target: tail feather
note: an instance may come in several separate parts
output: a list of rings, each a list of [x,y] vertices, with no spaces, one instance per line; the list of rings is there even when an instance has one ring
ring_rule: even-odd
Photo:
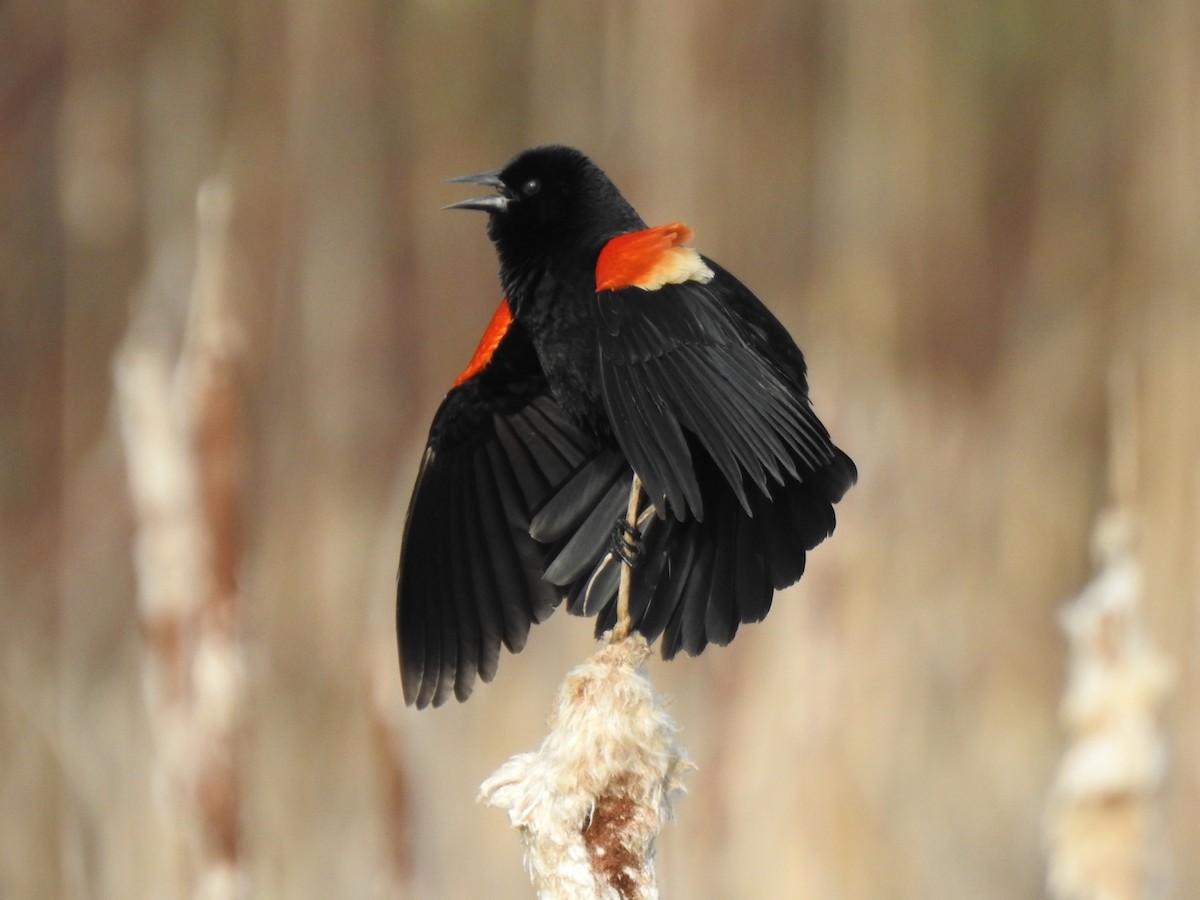
[[[808,552],[831,534],[836,522],[833,505],[857,478],[852,461],[838,449],[820,470],[774,485],[770,497],[751,487],[751,516],[714,466],[698,468],[708,504],[705,520],[661,518],[646,513],[641,521],[643,553],[632,577],[630,611],[633,628],[651,641],[661,637],[661,655],[668,660],[681,650],[696,656],[710,643],[725,645],[734,639],[740,624],[761,621],[770,609],[774,591],[798,581],[805,569]],[[620,563],[610,552],[611,528],[623,513],[630,477],[627,471],[608,488],[603,526],[588,515],[551,555],[552,562],[568,554],[577,562],[586,557],[591,564],[577,567],[576,580],[565,583],[569,611],[577,615],[596,615],[596,635],[601,635],[615,625]]]

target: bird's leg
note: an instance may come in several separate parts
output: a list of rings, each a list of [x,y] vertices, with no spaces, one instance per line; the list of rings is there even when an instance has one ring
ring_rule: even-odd
[[[616,555],[621,559],[622,565],[617,603],[617,620],[610,640],[617,641],[623,640],[629,635],[631,628],[631,619],[629,614],[632,568],[641,552],[640,535],[636,527],[641,489],[640,479],[635,472],[632,479],[626,518],[618,526],[621,548]],[[614,544],[619,535],[614,531]]]

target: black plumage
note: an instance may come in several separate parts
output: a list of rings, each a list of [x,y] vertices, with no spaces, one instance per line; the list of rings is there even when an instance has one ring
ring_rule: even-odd
[[[614,528],[624,515],[634,471],[643,483],[642,552],[632,575],[632,626],[651,640],[661,637],[664,658],[731,641],[740,624],[764,618],[775,590],[795,582],[804,571],[806,553],[833,532],[834,505],[857,478],[853,463],[833,442],[810,406],[804,358],[787,331],[748,288],[715,263],[682,246],[685,225],[649,229],[600,169],[578,151],[560,146],[525,151],[500,171],[459,179],[494,186],[498,194],[454,205],[489,212],[489,234],[497,247],[507,307],[500,310],[472,363],[437,411],[406,523],[398,583],[397,622],[405,699],[419,707],[469,695],[477,676],[488,682],[496,672],[501,644],[515,653],[523,647],[531,624],[543,621],[564,598],[571,613],[596,616],[598,634],[615,624],[620,562],[611,552]]]

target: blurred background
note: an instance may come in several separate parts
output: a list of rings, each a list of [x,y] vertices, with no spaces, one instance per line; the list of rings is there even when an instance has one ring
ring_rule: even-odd
[[[530,897],[505,814],[474,803],[477,785],[511,754],[536,747],[560,677],[591,650],[590,623],[556,614],[469,704],[418,713],[401,708],[393,635],[394,579],[404,513],[432,411],[470,354],[500,295],[482,215],[438,210],[467,194],[442,179],[498,166],[523,147],[553,140],[590,152],[650,223],[687,221],[699,248],[747,281],[793,332],[808,356],[815,407],[861,471],[833,539],[813,554],[806,577],[730,647],[651,668],[699,768],[658,849],[663,896],[699,898],[1027,898],[1045,893],[1044,816],[1068,733],[1058,714],[1070,666],[1057,611],[1093,577],[1092,534],[1104,511],[1117,508],[1131,525],[1145,632],[1169,671],[1146,714],[1162,739],[1167,768],[1131,788],[1138,824],[1123,839],[1151,888],[1113,896],[1200,896],[1200,668],[1200,415],[1200,9],[1194,2],[764,0],[616,0],[602,4],[466,0],[5,1],[0,21],[0,897]],[[153,583],[154,488],[199,447],[203,534],[178,551],[207,570],[173,588]],[[216,801],[185,774],[196,758],[211,759]],[[196,632],[210,635],[219,663],[207,668],[188,655]],[[216,726],[199,721],[203,697],[217,697]],[[219,389],[188,394],[183,376]],[[132,364],[139,346],[159,368]]]

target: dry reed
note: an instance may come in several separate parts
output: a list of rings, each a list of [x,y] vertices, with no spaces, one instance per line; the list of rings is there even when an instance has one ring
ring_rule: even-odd
[[[211,180],[198,191],[198,245],[195,274],[185,318],[172,315],[169,297],[149,293],[115,361],[116,394],[136,523],[135,552],[139,612],[144,638],[143,688],[156,749],[153,777],[159,782],[166,838],[174,842],[193,896],[208,898],[236,897],[243,893],[240,846],[237,728],[243,693],[243,666],[237,638],[242,429],[236,381],[239,352],[238,332],[228,309],[228,235],[233,199],[226,183]]]

